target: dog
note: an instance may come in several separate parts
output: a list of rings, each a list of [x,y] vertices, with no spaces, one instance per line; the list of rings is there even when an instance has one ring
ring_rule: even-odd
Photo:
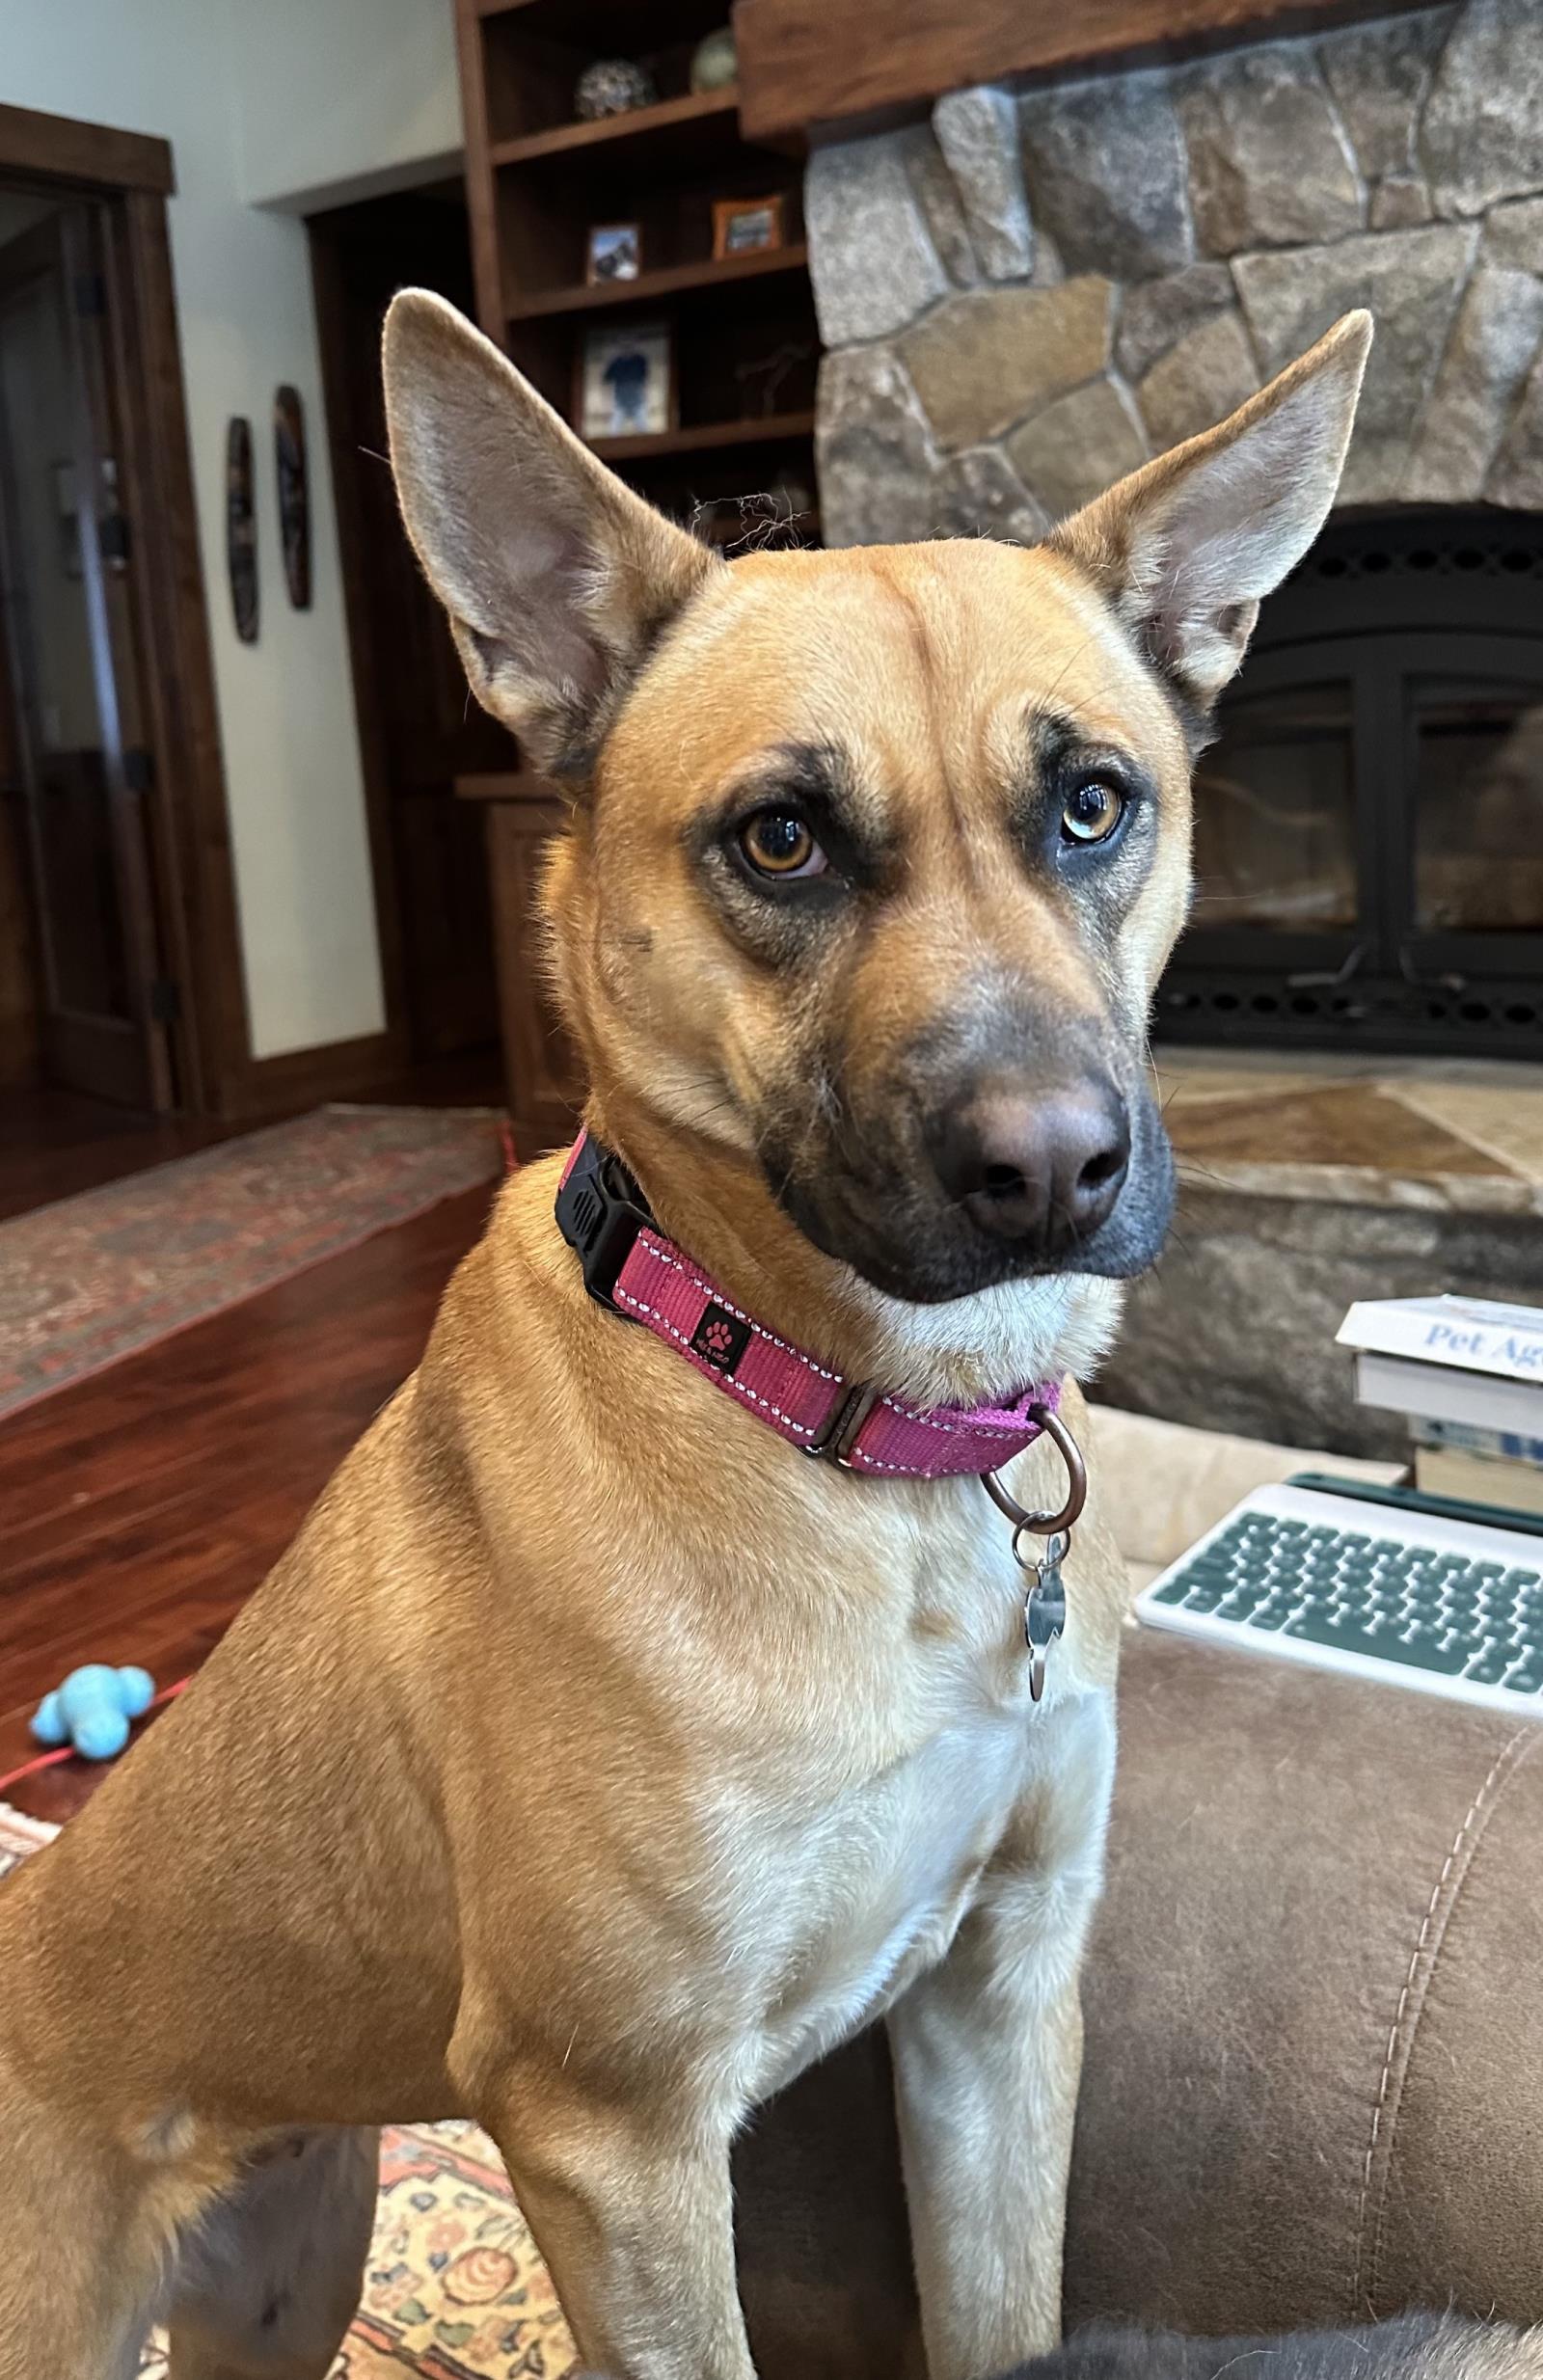
[[[1377,2325],[1247,2338],[1208,2339],[1094,2326],[1071,2337],[1063,2347],[1021,2366],[1011,2380],[1221,2380],[1235,2371],[1241,2380],[1538,2380],[1543,2371],[1543,2330],[1470,2321],[1451,2313],[1415,2312]]]
[[[589,1079],[585,1166],[560,1187],[555,1157],[518,1172],[447,1291],[420,1366],[371,1425],[199,1677],[55,1842],[0,1893],[0,2376],[126,2380],[152,2318],[169,2322],[173,2380],[321,2380],[358,2297],[383,2120],[474,2116],[496,2138],[588,2366],[631,2380],[749,2380],[730,2227],[730,2144],[750,2108],[863,2024],[888,2019],[931,2380],[995,2373],[1058,2338],[1064,2198],[1080,2062],[1079,1962],[1100,1879],[1125,1580],[1094,1497],[1065,1560],[1058,1642],[1051,1547],[1038,1575],[1046,1625],[1026,1644],[1023,1571],[1065,1495],[1085,1375],[1169,1223],[1173,1173],[1145,1062],[1148,1007],[1188,899],[1189,765],[1264,595],[1307,550],[1334,500],[1371,329],[1353,314],[1222,426],[1143,469],[1030,552],[982,541],[720,559],[608,473],[501,355],[441,300],[403,292],[384,337],[392,453],[406,527],[448,616],[474,693],[572,798],[544,883],[555,985]],[[665,1283],[651,1303],[605,1262],[617,1216]],[[988,1498],[976,1407],[1019,1452]],[[725,1371],[741,1336],[784,1390]],[[667,1302],[709,1293],[690,1345]],[[831,1402],[829,1422],[798,1421],[795,1397]]]

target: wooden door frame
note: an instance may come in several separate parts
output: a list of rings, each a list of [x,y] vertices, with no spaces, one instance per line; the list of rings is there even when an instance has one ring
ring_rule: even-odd
[[[306,228],[353,695],[360,747],[387,1031],[401,1057],[406,1055],[409,1034],[401,903],[391,810],[390,777],[376,691],[380,665],[365,588],[370,565],[369,546],[355,483],[354,455],[346,450],[343,423],[347,376],[342,325],[344,261],[338,230],[327,210],[307,217]]]
[[[226,790],[196,507],[166,203],[176,186],[171,147],[158,138],[0,103],[0,181],[104,201],[114,300],[110,312],[122,409],[122,499],[134,534],[131,560],[143,621],[147,740],[151,756],[150,855],[166,965],[181,1001],[171,1028],[180,1106],[196,1114],[241,1115],[265,1105],[263,1078],[252,1057]]]

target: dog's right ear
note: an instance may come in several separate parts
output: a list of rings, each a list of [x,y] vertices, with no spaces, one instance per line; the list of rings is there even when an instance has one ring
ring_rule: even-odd
[[[490,341],[442,298],[416,288],[396,294],[385,319],[383,361],[392,462],[406,527],[430,583],[445,606],[474,693],[516,735],[538,769],[570,781],[587,776],[617,703],[660,631],[721,563],[708,549],[655,512],[600,463]]]

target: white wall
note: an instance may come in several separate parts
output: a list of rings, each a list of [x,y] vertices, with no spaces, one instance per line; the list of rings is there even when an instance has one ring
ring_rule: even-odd
[[[353,706],[304,225],[278,205],[303,196],[314,203],[330,181],[340,198],[439,170],[459,133],[450,0],[0,0],[0,100],[162,136],[172,142],[178,183],[170,217],[254,1053],[259,1057],[379,1031],[384,1013],[357,730]],[[312,609],[294,612],[284,587],[276,513],[271,420],[273,390],[284,381],[299,388],[308,421],[312,520]],[[238,412],[252,419],[257,464],[261,608],[258,643],[244,647],[234,635],[224,562],[224,447],[227,418]]]

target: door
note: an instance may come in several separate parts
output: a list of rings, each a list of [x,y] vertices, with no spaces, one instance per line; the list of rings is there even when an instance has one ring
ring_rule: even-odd
[[[478,806],[456,799],[455,778],[514,767],[513,742],[471,700],[442,609],[429,591],[402,529],[390,470],[379,358],[383,316],[395,288],[409,283],[431,287],[467,309],[471,303],[469,234],[458,184],[446,193],[411,192],[365,202],[310,218],[309,229],[352,662],[377,879],[377,905],[393,1001],[417,1060],[494,1048],[499,1032],[487,867]]]
[[[117,401],[104,219],[95,201],[58,202],[0,195],[0,625],[15,726],[13,764],[25,820],[36,925],[42,1073],[55,1084],[137,1108],[170,1108],[173,1089],[147,833],[149,765],[139,718],[139,649],[125,524],[119,507]]]

